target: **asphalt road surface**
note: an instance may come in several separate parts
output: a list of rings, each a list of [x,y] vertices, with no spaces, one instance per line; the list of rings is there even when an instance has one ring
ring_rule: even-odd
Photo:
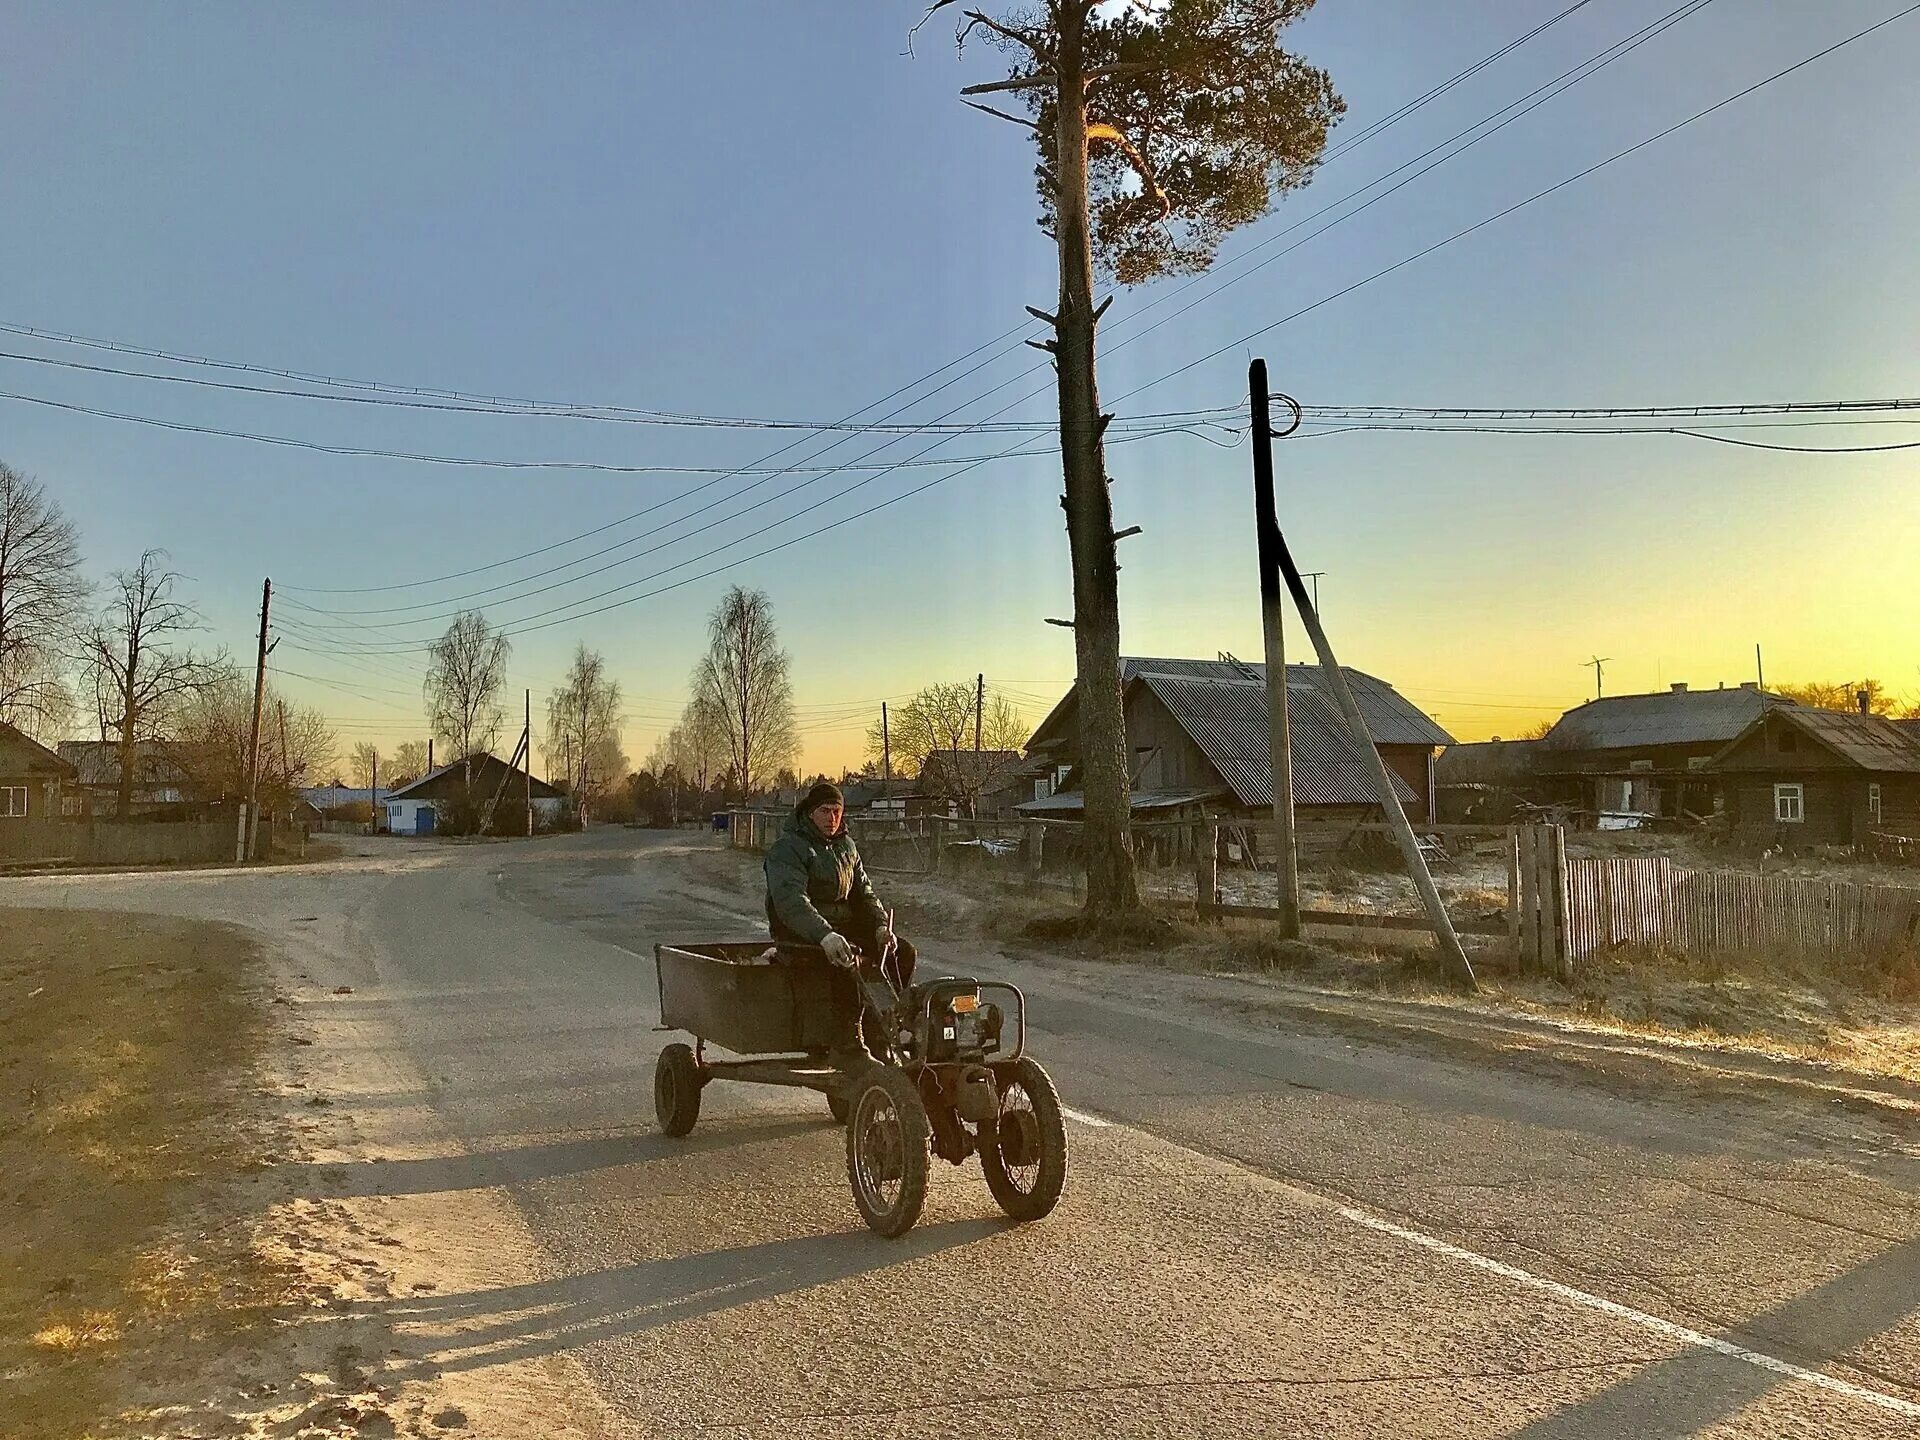
[[[422,1297],[405,1318],[443,1336],[432,1359],[451,1372],[559,1355],[580,1379],[580,1427],[620,1435],[1064,1437],[1225,1436],[1920,1436],[1920,1151],[1887,1124],[1757,1096],[1737,1105],[1690,1092],[1622,1094],[1531,1067],[1450,1061],[1348,1033],[1303,1033],[1218,1005],[1158,1000],[1153,976],[1133,969],[1016,962],[923,937],[924,966],[1014,978],[1031,997],[1033,1042],[1073,1112],[1068,1197],[1048,1221],[1017,1227],[999,1217],[976,1168],[937,1166],[924,1219],[899,1242],[866,1233],[845,1187],[840,1134],[813,1093],[711,1085],[694,1135],[677,1143],[656,1135],[650,1091],[657,1022],[650,945],[659,940],[752,937],[760,895],[728,884],[699,837],[606,830],[527,846],[383,846],[376,857],[292,871],[0,881],[0,904],[76,904],[233,918],[275,938],[287,962],[355,976],[334,1033],[360,1083],[340,1103],[405,1116],[419,1156],[344,1167],[344,1193],[402,1195],[498,1189],[532,1248],[524,1282]]]

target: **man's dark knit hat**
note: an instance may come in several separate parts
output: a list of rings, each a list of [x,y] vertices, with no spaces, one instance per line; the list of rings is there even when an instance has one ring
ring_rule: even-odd
[[[814,810],[824,805],[831,804],[844,805],[844,798],[840,788],[830,782],[822,780],[811,787],[807,792],[801,805],[802,812],[810,814]]]

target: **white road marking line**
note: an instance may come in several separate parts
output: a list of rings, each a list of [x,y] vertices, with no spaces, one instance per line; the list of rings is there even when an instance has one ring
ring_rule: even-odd
[[[1621,1319],[1683,1344],[1713,1352],[1904,1417],[1920,1418],[1920,1404],[1852,1383],[1725,1340],[1547,1278],[1399,1224],[1359,1208],[1334,1202],[1333,1211],[1354,1224],[1448,1257],[1567,1302]],[[1062,1106],[1064,1116],[1101,1128],[1123,1128],[1194,1154],[1205,1154],[1142,1129]],[[1316,1193],[1304,1185],[1282,1182],[1306,1195]],[[1257,1175],[1262,1172],[1228,1161]]]
[[[1114,1123],[1100,1116],[1062,1105],[1061,1110],[1063,1116],[1094,1128],[1112,1128]]]
[[[1336,1206],[1337,1213],[1354,1223],[1467,1264],[1560,1299],[1629,1322],[1683,1344],[1708,1350],[1905,1417],[1920,1418],[1920,1404],[1814,1371],[1532,1273],[1349,1206]]]

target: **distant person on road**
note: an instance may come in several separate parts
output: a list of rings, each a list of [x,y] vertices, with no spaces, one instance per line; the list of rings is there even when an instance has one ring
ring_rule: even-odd
[[[856,1072],[875,1062],[861,1037],[859,996],[850,981],[855,964],[876,964],[891,939],[901,982],[910,983],[917,955],[912,945],[891,932],[886,911],[873,890],[854,842],[844,827],[844,797],[836,785],[823,781],[810,788],[765,856],[766,909],[774,942],[818,946],[840,971],[835,980],[836,1040],[828,1058],[839,1069]]]

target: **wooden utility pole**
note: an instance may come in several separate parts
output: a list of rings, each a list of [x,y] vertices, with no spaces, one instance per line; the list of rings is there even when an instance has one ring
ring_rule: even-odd
[[[974,738],[974,752],[977,758],[982,750],[982,735],[984,700],[984,673],[977,675]]]
[[[1334,652],[1276,518],[1273,534],[1274,551],[1285,583],[1316,650],[1324,680],[1347,723],[1347,727],[1370,770],[1383,811],[1399,845],[1408,871],[1423,904],[1443,957],[1457,971],[1466,988],[1477,988],[1476,977],[1438,892],[1386,766]]]
[[[1269,741],[1274,817],[1277,844],[1276,871],[1281,938],[1295,941],[1301,934],[1299,873],[1290,736],[1290,708],[1284,644],[1279,530],[1274,492],[1268,375],[1264,359],[1252,360],[1249,375],[1257,543],[1269,713]]]
[[[534,832],[532,799],[531,792],[531,755],[530,751],[531,711],[530,688],[524,691],[525,714],[524,719],[524,733],[527,756],[525,771],[526,812],[527,832],[530,839]]]
[[[370,835],[375,836],[379,834],[382,809],[377,797],[378,788],[378,756],[376,748],[373,754],[370,765],[369,807],[370,817]]]
[[[257,829],[257,806],[259,771],[259,745],[264,695],[265,668],[267,656],[271,593],[270,577],[263,582],[263,593],[258,640],[256,679],[249,736],[248,765],[248,793],[245,812],[240,820],[237,863],[244,864],[252,857]]]
[[[890,742],[889,720],[887,703],[882,701],[883,781],[890,783],[891,779]]]
[[[1757,688],[1764,691],[1764,668],[1762,654],[1762,649],[1760,643],[1756,642],[1755,648],[1756,660],[1756,670]]]

